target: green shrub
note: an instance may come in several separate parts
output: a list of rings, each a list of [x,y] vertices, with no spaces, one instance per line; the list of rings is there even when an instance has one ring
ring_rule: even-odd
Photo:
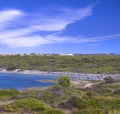
[[[41,114],[65,114],[63,112],[59,110],[51,109],[52,110],[47,110],[40,113]]]
[[[85,109],[87,110],[83,109],[85,110],[80,110],[73,113],[76,114],[106,114],[101,110],[103,109],[97,108],[93,108],[91,109],[87,109],[89,110]]]
[[[17,112],[15,111],[19,110],[19,108],[15,106],[11,105],[8,105],[4,106],[4,111],[7,112]]]
[[[59,78],[58,81],[58,85],[62,86],[63,87],[69,87],[70,85],[70,77],[68,76],[63,76]]]
[[[0,99],[6,99],[17,95],[21,93],[19,91],[15,89],[10,89],[12,90],[0,90]]]
[[[120,95],[120,88],[119,88],[115,90],[113,94],[118,95]]]
[[[43,101],[37,100],[32,98],[28,98],[26,99],[22,99],[15,102],[9,105],[5,106],[4,105],[4,110],[8,112],[13,112],[24,109],[28,109],[32,111],[43,111],[48,109],[50,108],[46,105],[45,105]]]
[[[94,97],[94,93],[91,91],[87,91],[86,94],[87,97],[91,99],[92,98]]]
[[[105,109],[103,110],[108,111],[114,109],[120,109],[120,99],[119,98],[109,97],[99,97],[88,101],[89,106],[97,107],[101,109]]]
[[[77,97],[73,97],[67,102],[73,106],[71,107],[75,107],[79,109],[83,109],[87,108],[87,102],[82,98]]]
[[[113,83],[114,81],[114,79],[110,76],[106,77],[104,79],[106,83]]]
[[[113,111],[109,111],[109,114],[120,114],[120,110],[111,110]]]
[[[45,93],[39,97],[39,99],[44,101],[48,103],[55,103],[60,101],[61,100],[61,96],[58,94],[50,92],[47,92]]]
[[[89,109],[89,114],[105,114],[102,109],[98,108],[92,108],[94,109]]]
[[[38,100],[31,98],[26,98],[28,99],[24,99],[16,101],[13,106],[15,105],[17,107],[22,108],[27,107],[34,111],[39,111],[48,109],[50,108],[46,105],[45,105],[43,101]]]
[[[90,114],[88,110],[80,110],[75,112],[73,113],[75,114]]]
[[[72,98],[68,99],[68,101],[59,103],[58,107],[60,108],[67,109],[75,109],[73,108],[80,109],[86,109],[87,107],[88,106],[86,101],[82,98],[81,98],[74,96],[75,97],[70,97]]]

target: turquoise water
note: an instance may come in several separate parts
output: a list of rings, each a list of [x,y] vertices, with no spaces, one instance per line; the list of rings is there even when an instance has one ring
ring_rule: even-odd
[[[22,90],[26,88],[37,87],[41,87],[50,86],[54,84],[49,82],[44,82],[44,80],[53,80],[59,77],[57,76],[43,75],[39,75],[23,74],[18,74],[4,73],[0,73],[0,89],[15,89]]]

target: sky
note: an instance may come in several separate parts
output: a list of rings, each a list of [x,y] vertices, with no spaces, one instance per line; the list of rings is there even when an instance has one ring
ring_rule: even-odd
[[[115,53],[120,54],[120,0],[0,0],[0,53],[15,54],[32,53],[43,54],[50,53],[48,54],[55,53],[63,53],[61,54],[76,53],[88,54],[99,53]]]

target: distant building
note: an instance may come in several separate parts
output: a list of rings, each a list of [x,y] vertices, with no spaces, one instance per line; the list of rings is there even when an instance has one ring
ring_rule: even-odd
[[[61,56],[73,56],[73,54],[58,54]]]

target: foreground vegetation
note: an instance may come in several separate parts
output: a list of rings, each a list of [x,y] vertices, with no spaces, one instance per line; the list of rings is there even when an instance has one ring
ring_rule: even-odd
[[[45,55],[41,56],[37,55],[26,55],[22,56],[18,55],[13,55],[9,56],[0,56],[0,68],[5,68],[8,70],[13,70],[17,69],[26,70],[35,70],[48,71],[52,71],[69,72],[76,72],[93,73],[120,73],[120,56],[116,55],[90,55],[72,56],[63,56],[55,55],[49,56]]]
[[[116,81],[112,80],[113,81],[108,81],[109,78],[104,81],[101,81],[97,84],[90,88],[77,88],[71,85],[70,82],[70,78],[67,76],[59,78],[56,83],[57,84],[52,87],[48,87],[47,89],[28,89],[21,92],[20,92],[16,90],[1,90],[0,93],[0,98],[3,102],[6,101],[13,100],[13,102],[6,105],[0,105],[0,110],[1,114],[5,114],[3,113],[9,114],[10,112],[13,114],[120,114],[120,80]],[[7,93],[10,95],[5,94],[6,98],[7,99],[3,98],[3,93]]]

